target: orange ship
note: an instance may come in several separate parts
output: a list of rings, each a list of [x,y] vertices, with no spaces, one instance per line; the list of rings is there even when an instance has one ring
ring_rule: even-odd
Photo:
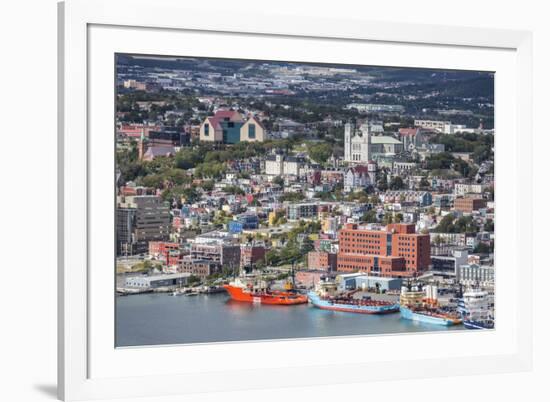
[[[303,304],[308,302],[307,296],[298,294],[293,292],[270,290],[266,288],[257,288],[250,284],[245,284],[238,279],[236,281],[223,285],[233,300],[252,303],[276,305],[292,305]]]

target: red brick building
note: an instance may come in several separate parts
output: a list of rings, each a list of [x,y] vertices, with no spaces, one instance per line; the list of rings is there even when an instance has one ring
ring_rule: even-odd
[[[485,199],[472,197],[464,197],[460,198],[456,198],[454,202],[454,209],[461,212],[466,213],[471,213],[480,209],[486,207],[487,203]]]
[[[182,253],[178,250],[170,250],[172,251],[168,251],[168,253],[164,255],[164,260],[166,261],[166,265],[169,267],[174,266],[179,266],[181,261],[182,255]]]
[[[245,267],[249,267],[259,261],[263,261],[266,253],[266,249],[264,245],[257,245],[247,244],[245,245],[241,245],[240,250],[240,266],[241,268]]]
[[[179,251],[179,245],[178,243],[158,241],[149,241],[149,254],[153,256],[160,256],[165,258],[167,253],[174,251]]]
[[[143,134],[144,137],[148,137],[151,131],[156,131],[160,130],[160,126],[153,125],[135,124],[130,124],[126,125],[122,124],[117,130],[117,134],[119,134],[128,137],[140,139]]]
[[[337,267],[337,254],[323,251],[310,251],[307,258],[308,264],[308,269],[316,270],[331,271],[335,271]]]
[[[360,271],[375,275],[397,277],[410,277],[418,273],[428,270],[431,261],[430,256],[430,239],[429,234],[415,234],[415,224],[389,224],[385,230],[370,230],[361,228],[356,224],[347,224],[339,233],[339,251],[337,259],[337,270],[344,272],[356,272]]]

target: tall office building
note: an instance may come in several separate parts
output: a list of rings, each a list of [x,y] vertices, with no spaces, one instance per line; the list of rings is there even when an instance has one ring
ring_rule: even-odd
[[[117,249],[119,255],[144,253],[148,251],[149,245],[149,241],[162,241],[168,239],[170,232],[170,216],[169,209],[165,202],[159,197],[154,195],[143,195],[120,198],[118,204],[116,214],[117,234]]]

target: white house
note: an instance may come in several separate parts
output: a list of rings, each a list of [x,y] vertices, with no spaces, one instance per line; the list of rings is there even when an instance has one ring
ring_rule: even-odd
[[[369,166],[365,165],[360,165],[352,167],[345,170],[344,177],[344,191],[352,191],[356,189],[361,189],[374,184],[375,179],[375,175],[376,169],[372,170],[369,171]]]

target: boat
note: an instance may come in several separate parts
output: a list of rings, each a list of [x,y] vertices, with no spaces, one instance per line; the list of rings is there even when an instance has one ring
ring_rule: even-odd
[[[401,291],[400,300],[400,313],[402,318],[426,324],[448,326],[458,325],[462,323],[462,319],[459,313],[447,311],[439,307],[437,301],[437,287],[428,285],[424,291],[420,285],[414,285],[409,284],[408,286],[403,286]]]
[[[247,281],[237,277],[235,280],[223,286],[230,296],[232,300],[243,302],[271,305],[293,305],[304,304],[308,302],[307,296],[288,290],[280,291],[270,289],[265,281]]]
[[[172,296],[180,296],[184,294],[185,294],[185,290],[180,283],[178,287],[174,290],[171,293]]]
[[[202,293],[207,294],[211,294],[225,292],[225,289],[221,286],[211,286],[203,288]]]
[[[464,319],[463,322],[464,327],[468,329],[494,329],[494,320],[492,319],[484,319],[476,320],[468,319]]]
[[[462,315],[464,327],[468,329],[494,329],[494,320],[491,314],[491,310],[489,306],[489,296],[488,292],[480,289],[470,289],[463,293],[462,297],[458,303],[458,310]]]
[[[401,317],[407,319],[419,322],[424,323],[435,325],[451,326],[461,324],[462,320],[458,317],[453,316],[449,314],[445,313],[438,312],[437,310],[431,310],[424,308],[419,309],[417,308],[412,308],[404,306],[400,306]]]
[[[382,314],[393,313],[399,311],[399,304],[386,301],[373,300],[369,297],[361,298],[353,298],[353,292],[342,293],[338,291],[338,286],[334,281],[319,281],[315,291],[310,291],[307,295],[310,302],[314,307],[325,310],[366,314]]]

